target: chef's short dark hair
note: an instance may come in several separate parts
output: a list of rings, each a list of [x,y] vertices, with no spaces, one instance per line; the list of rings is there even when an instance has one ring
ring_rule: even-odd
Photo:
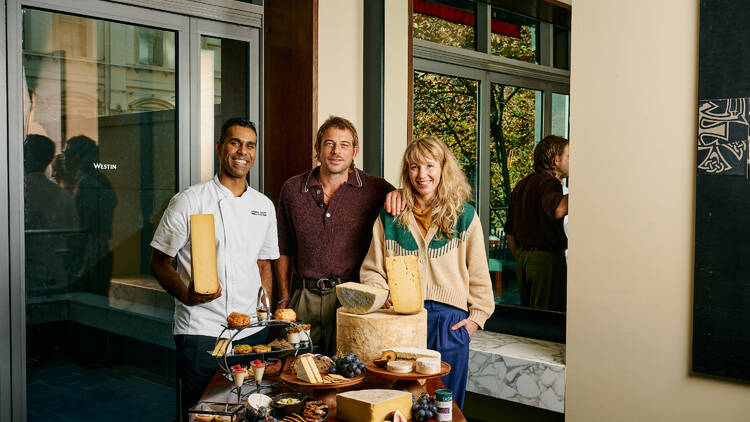
[[[238,117],[234,117],[229,119],[222,125],[220,140],[222,144],[229,129],[234,126],[239,126],[251,129],[257,137],[257,131],[256,127],[254,123],[248,119]]]

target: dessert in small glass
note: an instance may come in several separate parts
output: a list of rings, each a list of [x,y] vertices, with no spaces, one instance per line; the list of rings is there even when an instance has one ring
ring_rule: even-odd
[[[247,377],[248,373],[247,369],[246,369],[240,365],[236,365],[232,367],[232,376],[236,387],[239,388],[241,387],[243,383],[245,378]]]
[[[256,391],[260,391],[260,386],[265,368],[266,367],[265,363],[257,359],[251,363],[252,368],[256,383],[257,388]]]
[[[311,325],[306,323],[302,323],[304,324],[300,324],[305,334],[301,334],[301,340],[305,342],[310,342],[311,340]]]
[[[301,326],[291,326],[287,327],[287,341],[293,345],[296,345],[300,343],[301,334],[300,336],[300,334],[303,330]]]
[[[259,322],[264,321],[268,319],[268,312],[265,306],[258,306],[256,310],[258,319]]]

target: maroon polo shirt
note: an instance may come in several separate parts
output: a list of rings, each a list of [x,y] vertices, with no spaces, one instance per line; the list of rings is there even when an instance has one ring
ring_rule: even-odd
[[[506,222],[504,229],[506,233],[514,236],[518,247],[536,248],[547,251],[562,251],[567,249],[567,237],[564,231],[563,218],[555,219],[555,211],[563,197],[562,182],[548,173],[533,173],[518,182],[512,192]]]
[[[384,203],[385,195],[395,188],[382,178],[366,174],[358,169],[351,171],[347,181],[335,193],[326,207],[322,187],[318,179],[319,167],[291,178],[282,185],[277,213],[279,245],[280,254],[292,256],[296,275],[306,278],[315,279],[338,277],[350,277],[358,280],[360,266],[370,246],[373,223]]]

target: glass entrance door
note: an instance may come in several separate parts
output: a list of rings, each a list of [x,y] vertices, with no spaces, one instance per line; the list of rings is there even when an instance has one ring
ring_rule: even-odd
[[[22,7],[21,91],[23,112],[22,140],[23,144],[23,210],[26,319],[27,420],[99,420],[103,415],[124,414],[137,407],[140,420],[171,420],[175,410],[173,347],[171,332],[173,302],[149,273],[150,242],[161,211],[178,189],[179,110],[178,97],[179,70],[176,31],[28,7]]]

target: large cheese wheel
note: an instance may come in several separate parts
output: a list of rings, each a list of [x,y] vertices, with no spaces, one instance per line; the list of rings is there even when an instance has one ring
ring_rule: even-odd
[[[382,351],[396,347],[407,347],[426,348],[427,336],[427,311],[423,308],[420,313],[403,315],[397,314],[391,309],[383,309],[367,314],[355,314],[346,312],[340,307],[337,311],[337,353],[353,353],[359,357],[362,362],[380,358]]]

